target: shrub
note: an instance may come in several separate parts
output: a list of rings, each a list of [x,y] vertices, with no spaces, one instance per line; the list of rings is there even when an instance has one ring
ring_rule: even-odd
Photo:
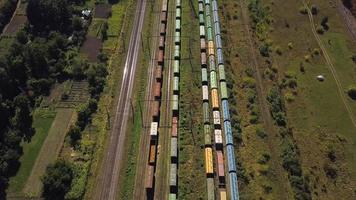
[[[310,55],[305,55],[304,58],[305,62],[310,62],[310,57],[311,59]]]
[[[260,157],[258,161],[259,164],[266,164],[270,159],[270,155],[267,153],[263,153]]]
[[[73,126],[71,126],[68,132],[68,134],[70,138],[70,143],[72,147],[76,146],[78,142],[81,138],[81,131],[79,127],[75,125]]]
[[[324,32],[324,31],[323,27],[319,25],[320,26],[317,26],[316,30],[318,34],[323,34]]]
[[[262,139],[266,138],[267,136],[267,135],[264,130],[260,127],[257,127],[256,130],[257,137],[258,136]]]
[[[292,103],[295,99],[294,95],[290,92],[287,92],[284,96],[285,100],[290,103],[291,101]]]
[[[352,98],[352,99],[356,100],[356,85],[350,85],[348,88],[347,92],[350,98]]]
[[[288,48],[291,49],[293,49],[293,43],[291,42],[288,43]]]
[[[243,81],[243,87],[251,88],[255,88],[256,84],[256,83],[255,79],[254,79],[250,77],[243,77],[242,83]]]
[[[269,57],[269,53],[270,49],[269,51],[269,46],[268,46],[265,44],[263,44],[259,49],[261,55],[265,57]]]
[[[280,46],[276,46],[275,48],[275,52],[279,55],[282,55],[282,50]]]
[[[302,14],[307,14],[308,12],[306,7],[304,6],[303,6],[299,8],[299,12]]]
[[[320,50],[318,48],[314,48],[313,50],[313,54],[316,55],[320,55]]]
[[[317,15],[318,13],[318,9],[316,5],[312,5],[311,8],[311,12],[313,15]]]

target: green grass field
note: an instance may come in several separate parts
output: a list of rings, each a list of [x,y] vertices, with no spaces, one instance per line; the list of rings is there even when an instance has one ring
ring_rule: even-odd
[[[16,175],[10,179],[8,191],[10,194],[13,193],[20,194],[30,174],[34,164],[42,146],[42,145],[46,138],[49,130],[55,117],[56,113],[55,111],[43,110],[39,109],[34,112],[34,119],[33,126],[36,130],[36,134],[32,137],[29,143],[23,141],[23,154],[20,159],[21,165],[19,170]]]

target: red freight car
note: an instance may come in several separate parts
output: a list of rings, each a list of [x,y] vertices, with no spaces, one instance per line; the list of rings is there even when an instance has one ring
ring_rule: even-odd
[[[201,64],[203,68],[204,66],[204,69],[207,65],[207,57],[205,52],[202,52],[201,55]]]
[[[155,78],[157,82],[160,82],[162,78],[162,65],[157,65],[155,69]]]
[[[161,83],[159,82],[155,82],[154,87],[154,95],[155,99],[160,99],[161,95]]]
[[[172,123],[172,131],[171,136],[173,137],[177,137],[178,133],[178,124],[176,123]]]
[[[225,174],[223,154],[222,151],[216,151],[217,157],[217,169],[219,180],[222,183],[226,182],[225,181]]]
[[[159,101],[153,101],[151,106],[152,110],[151,111],[154,122],[155,120],[156,122],[159,117],[159,115],[160,107],[159,109],[160,104],[159,106]]]
[[[205,38],[201,38],[200,40],[200,44],[201,52],[205,52],[206,50],[206,43]]]
[[[157,60],[159,65],[163,65],[164,57],[164,51],[163,50],[159,50],[158,55],[158,59]]]
[[[161,17],[160,15],[161,21],[161,23],[166,23],[167,21],[167,12],[161,12]]]
[[[149,192],[153,189],[154,183],[154,166],[150,165],[149,164],[146,171],[146,175],[145,186],[146,190]]]
[[[165,41],[165,37],[164,36],[160,36],[159,39],[159,49],[163,50],[164,48]]]
[[[163,23],[161,23],[160,28],[160,35],[163,36],[166,34],[166,25]]]

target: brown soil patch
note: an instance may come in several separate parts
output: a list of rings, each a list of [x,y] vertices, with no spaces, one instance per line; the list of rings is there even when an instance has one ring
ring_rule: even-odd
[[[13,34],[17,33],[19,29],[23,27],[27,20],[27,17],[22,15],[18,15],[14,16],[10,23],[8,25],[5,31],[3,32],[6,34]]]
[[[95,12],[94,17],[97,18],[108,18],[111,12],[111,5],[107,4],[97,4],[95,8]]]
[[[102,41],[99,39],[95,37],[90,36],[86,36],[86,39],[82,47],[81,48],[80,52],[86,55],[89,61],[92,62],[97,62],[98,60],[98,58],[97,57],[100,52],[100,51],[102,48]]]

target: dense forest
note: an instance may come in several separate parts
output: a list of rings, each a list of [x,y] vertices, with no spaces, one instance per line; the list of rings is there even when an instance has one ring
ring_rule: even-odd
[[[97,78],[95,75],[99,71],[103,71],[102,76],[106,75],[104,66],[100,64],[90,64],[85,60],[80,59],[76,50],[81,45],[85,38],[86,31],[90,19],[86,19],[80,18],[80,10],[76,10],[76,4],[83,4],[83,0],[29,0],[27,10],[28,22],[24,28],[18,32],[14,41],[5,55],[0,56],[0,199],[4,199],[9,177],[15,175],[20,165],[18,160],[22,153],[21,141],[29,141],[35,132],[32,126],[32,109],[40,103],[41,96],[49,94],[51,88],[54,83],[70,79],[80,80],[87,79],[89,83],[92,96],[98,98],[98,93],[102,90],[105,80],[100,74]]]

